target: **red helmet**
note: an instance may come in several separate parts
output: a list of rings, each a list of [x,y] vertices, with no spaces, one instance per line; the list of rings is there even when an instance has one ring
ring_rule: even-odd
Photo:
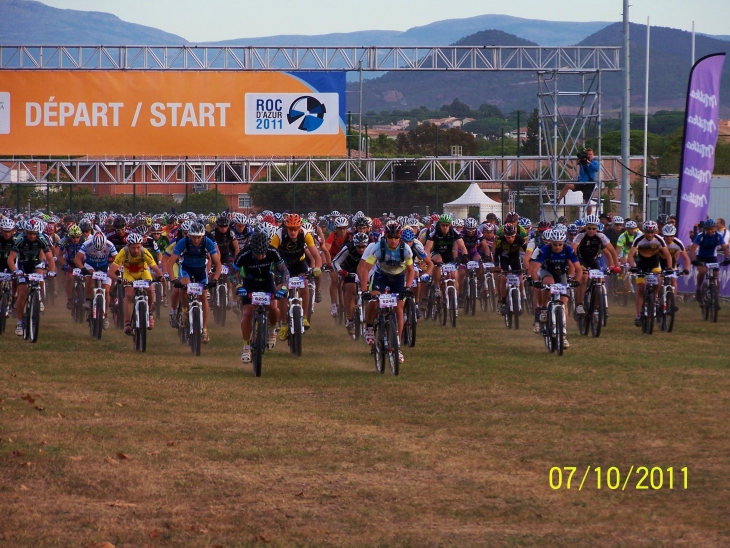
[[[380,219],[378,218],[374,218],[372,221],[372,228],[375,229],[379,229],[382,227],[382,223]]]
[[[504,225],[503,230],[503,235],[508,236],[514,235],[516,234],[516,230],[515,226],[511,223],[508,223]]]
[[[551,223],[548,221],[544,220],[539,222],[538,227],[538,231],[542,233],[543,232],[551,228]]]
[[[277,223],[275,218],[273,214],[268,214],[263,216],[262,222],[266,222],[271,224],[273,225],[277,225]]]

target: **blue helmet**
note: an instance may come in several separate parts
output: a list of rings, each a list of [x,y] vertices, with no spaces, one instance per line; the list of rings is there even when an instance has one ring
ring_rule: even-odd
[[[410,228],[405,228],[401,233],[401,237],[404,242],[410,242],[414,240],[415,239],[415,235],[414,231]]]
[[[716,222],[714,219],[708,218],[703,223],[703,227],[706,229],[712,228],[716,227]]]

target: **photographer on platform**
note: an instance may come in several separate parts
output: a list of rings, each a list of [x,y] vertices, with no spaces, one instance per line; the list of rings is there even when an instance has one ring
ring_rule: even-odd
[[[583,195],[583,203],[589,204],[584,215],[590,215],[592,211],[592,207],[590,205],[590,201],[596,186],[598,172],[600,168],[598,160],[594,159],[593,150],[588,148],[577,154],[577,159],[579,166],[579,172],[578,181],[579,189]],[[576,190],[576,183],[568,183],[562,189],[558,197],[558,203],[565,198],[568,191],[572,190]]]

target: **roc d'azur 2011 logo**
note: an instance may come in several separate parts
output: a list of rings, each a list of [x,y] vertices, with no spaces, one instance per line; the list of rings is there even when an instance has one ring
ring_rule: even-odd
[[[247,93],[245,97],[246,110],[245,117],[245,134],[266,135],[289,135],[294,136],[337,135],[340,128],[339,103],[339,93],[309,93],[305,94],[299,93]]]
[[[325,105],[314,97],[310,96],[303,96],[296,99],[291,105],[288,112],[287,117],[289,124],[293,124],[298,121],[301,120],[297,127],[301,131],[311,132],[316,130],[323,124],[325,115],[327,111]]]

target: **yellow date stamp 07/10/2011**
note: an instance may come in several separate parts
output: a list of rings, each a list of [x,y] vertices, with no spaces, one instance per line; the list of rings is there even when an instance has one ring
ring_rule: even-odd
[[[585,488],[590,488],[614,490],[635,490],[688,489],[688,467],[677,468],[671,467],[664,468],[656,466],[652,467],[642,466],[636,467],[632,465],[628,471],[622,471],[619,467],[613,466],[607,468],[599,466],[595,467],[590,465],[584,470],[579,472],[577,466],[551,467],[549,473],[549,485],[552,490],[571,489],[583,490]]]

